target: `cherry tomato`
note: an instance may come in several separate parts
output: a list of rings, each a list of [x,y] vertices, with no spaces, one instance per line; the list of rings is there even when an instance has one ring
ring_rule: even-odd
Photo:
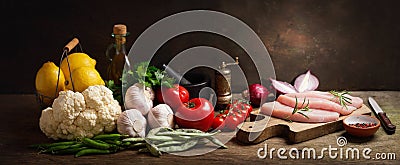
[[[189,101],[189,92],[184,87],[177,84],[174,84],[174,86],[172,88],[162,87],[158,89],[157,88],[156,95],[158,103],[162,104],[165,103],[169,105],[174,111],[184,103]]]
[[[215,129],[223,129],[225,127],[225,123],[226,115],[224,114],[218,114],[214,119],[212,124],[212,128]]]
[[[250,112],[251,113],[253,109],[251,105],[247,103],[243,102],[239,102],[236,107],[238,110],[242,112],[242,114],[246,114],[246,118],[250,116]]]
[[[207,100],[203,98],[196,98],[192,99],[188,102],[178,107],[175,114],[175,120],[179,127],[182,128],[190,128],[197,129],[203,131],[208,131],[212,125],[214,117],[214,108],[212,104]]]
[[[240,113],[244,118],[244,119],[248,118],[253,109],[252,107],[247,101],[243,100],[234,100],[232,104],[230,104],[227,106],[230,111],[233,112],[239,113],[240,111]]]
[[[225,120],[226,124],[225,126],[228,130],[232,130],[231,131],[236,129],[236,128],[241,122],[239,118],[238,120],[238,117],[234,115],[228,115]]]

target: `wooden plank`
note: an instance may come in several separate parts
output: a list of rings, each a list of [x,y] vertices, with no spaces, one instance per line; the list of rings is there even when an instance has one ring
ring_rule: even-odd
[[[371,110],[365,105],[356,110],[352,113],[350,115],[342,116],[336,121],[325,123],[312,123],[290,122],[289,121],[273,117],[270,117],[259,113],[259,109],[254,110],[251,115],[252,121],[248,122],[245,122],[238,127],[240,128],[237,133],[237,140],[242,143],[249,144],[256,144],[266,140],[267,139],[278,136],[285,137],[292,143],[297,143],[305,141],[312,139],[335,132],[343,129],[342,120],[349,116],[353,115],[366,114],[371,114]]]
[[[228,149],[218,149],[203,155],[193,156],[178,156],[171,154],[163,154],[161,158],[153,157],[148,154],[143,154],[139,153],[135,150],[130,150],[104,155],[97,155],[75,158],[71,155],[63,155],[59,156],[55,155],[38,154],[36,150],[27,147],[28,145],[40,143],[53,142],[44,135],[39,128],[38,124],[40,115],[40,110],[34,95],[31,94],[27,95],[0,95],[0,104],[2,111],[0,118],[0,164],[125,164],[129,163],[142,164],[177,164],[177,162],[187,162],[191,164],[280,164],[337,164],[341,165],[346,164],[399,164],[400,145],[396,145],[400,140],[400,136],[399,131],[392,135],[387,135],[384,130],[380,128],[373,137],[362,138],[351,136],[343,130],[332,133],[310,140],[294,144],[288,143],[287,138],[275,137],[270,138],[258,144],[250,145],[245,145],[234,138],[227,143]],[[336,147],[336,139],[342,136],[346,137],[348,142],[344,149],[349,148],[370,148],[374,151],[370,154],[371,159],[352,159],[329,158],[327,152],[322,159],[288,159],[284,160],[277,157],[277,154],[273,154],[271,159],[269,156],[263,159],[257,156],[257,151],[262,148],[267,144],[269,149],[274,148],[284,148],[288,149],[295,148],[301,149],[305,147],[314,148],[318,151],[329,146]],[[395,125],[400,126],[400,91],[362,91],[358,92],[352,92],[353,95],[363,98],[365,103],[369,96],[374,97]],[[396,160],[383,160],[373,159],[377,152],[382,153],[396,153]]]

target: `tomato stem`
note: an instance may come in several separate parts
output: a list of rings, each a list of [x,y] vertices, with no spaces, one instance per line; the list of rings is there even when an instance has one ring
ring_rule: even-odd
[[[194,108],[195,107],[195,103],[191,102],[188,102],[187,107],[190,108]]]

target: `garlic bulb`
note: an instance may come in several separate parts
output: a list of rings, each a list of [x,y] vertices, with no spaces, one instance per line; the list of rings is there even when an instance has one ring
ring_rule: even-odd
[[[172,128],[174,127],[173,116],[174,115],[172,109],[166,104],[160,104],[150,110],[147,117],[150,128],[167,127]]]
[[[154,92],[151,88],[145,86],[139,83],[136,83],[127,89],[125,96],[125,109],[136,109],[140,111],[143,115],[146,115],[150,110],[153,106]]]
[[[145,137],[146,125],[147,125],[145,117],[142,114],[142,113],[135,109],[130,109],[121,113],[117,121],[117,129],[120,134],[126,134],[132,137]]]

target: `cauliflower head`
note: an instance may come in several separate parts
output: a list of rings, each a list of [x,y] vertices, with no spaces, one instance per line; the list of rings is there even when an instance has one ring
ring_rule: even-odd
[[[121,108],[117,100],[114,100],[111,90],[102,85],[98,85],[94,86],[91,86],[86,89],[82,93],[70,91],[61,91],[58,96],[54,101],[52,107],[45,108],[42,112],[39,123],[40,128],[44,134],[50,138],[57,140],[58,139],[66,139],[71,140],[80,137],[88,137],[90,138],[98,134],[113,131],[116,127],[116,122],[121,112]]]

